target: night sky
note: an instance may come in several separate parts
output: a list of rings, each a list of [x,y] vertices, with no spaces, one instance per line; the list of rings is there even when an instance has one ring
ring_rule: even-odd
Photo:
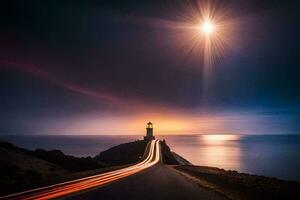
[[[8,0],[0,3],[0,124],[0,134],[130,134],[143,133],[147,121],[152,121],[160,134],[230,133],[253,134],[300,134],[300,53],[300,5],[299,1],[243,0],[214,1],[215,8],[226,12],[236,23],[232,44],[213,64],[209,89],[209,98],[203,100],[203,58],[199,45],[194,46],[189,37],[188,30],[176,27],[180,23],[193,23],[197,20],[191,13],[199,11],[199,5],[205,5],[207,1],[179,1],[174,0],[146,1],[131,0],[123,1],[108,0],[98,1],[18,1]]]

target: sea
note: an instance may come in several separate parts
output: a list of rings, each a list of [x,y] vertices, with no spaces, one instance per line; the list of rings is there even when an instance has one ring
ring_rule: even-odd
[[[196,165],[216,167],[228,170],[234,170],[245,173],[275,177],[286,180],[291,180],[300,181],[300,135],[233,135],[220,134],[216,135],[161,135],[156,138],[165,139],[172,150]],[[21,135],[1,135],[0,141],[10,142],[18,146],[29,149],[35,149],[40,148],[49,150],[58,149],[62,151],[66,154],[81,157],[94,156],[103,151],[118,144],[143,139],[142,135],[58,135]]]

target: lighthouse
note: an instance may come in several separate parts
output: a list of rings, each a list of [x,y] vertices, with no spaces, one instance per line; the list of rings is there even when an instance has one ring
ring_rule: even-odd
[[[153,124],[150,122],[148,122],[146,128],[146,136],[144,136],[144,140],[149,141],[155,139],[155,137],[153,135]]]

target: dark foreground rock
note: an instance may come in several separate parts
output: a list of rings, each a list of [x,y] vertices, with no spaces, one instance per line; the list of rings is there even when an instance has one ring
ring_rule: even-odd
[[[69,173],[65,168],[41,159],[28,155],[29,151],[24,149],[19,148],[9,143],[0,142],[0,195],[7,194],[39,186],[47,179]]]
[[[42,159],[60,166],[62,166],[67,170],[76,172],[94,169],[95,169],[107,166],[106,165],[102,163],[100,163],[94,160],[90,157],[83,157],[79,158],[74,156],[66,155],[62,152],[59,150],[53,150],[47,151],[42,149],[38,149],[36,150],[31,152],[28,154],[41,159]]]
[[[102,152],[96,156],[94,158],[95,161],[107,164],[109,166],[124,165],[137,162],[140,161],[144,154],[146,146],[147,146],[148,142],[143,140],[139,140],[137,141],[131,142],[118,145],[111,148],[107,150]]]
[[[181,163],[177,161],[174,155],[171,151],[169,146],[167,144],[165,140],[164,140],[162,141],[161,142],[161,146],[162,160],[164,164],[173,165],[177,165]]]
[[[79,158],[74,156],[66,155],[59,150],[54,150],[48,151],[41,149],[37,149],[33,151],[17,147],[10,143],[0,141],[0,196],[35,188],[70,180],[96,174],[106,171],[112,170],[116,168],[115,166],[120,166],[137,162],[142,159],[147,143],[144,141],[138,141],[119,145],[101,153],[94,159],[90,157],[85,157]]]
[[[269,200],[273,199],[277,200],[294,199],[300,199],[300,185],[298,182],[290,181],[285,181],[274,178],[267,177],[263,176],[252,175],[241,173],[234,171],[228,171],[217,168],[187,165],[185,166],[175,166],[174,168],[198,183],[202,187],[215,191],[222,194],[229,199],[258,200],[264,199],[265,200]]]

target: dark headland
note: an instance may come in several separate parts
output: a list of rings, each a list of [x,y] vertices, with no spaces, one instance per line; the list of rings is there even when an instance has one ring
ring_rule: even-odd
[[[113,170],[136,163],[143,159],[148,142],[144,140],[139,140],[132,142],[118,145],[100,153],[94,157],[84,157],[80,158],[67,155],[58,150],[47,151],[42,149],[30,150],[17,147],[10,143],[0,141],[0,196],[17,192],[79,178]],[[171,169],[179,173],[191,182],[195,182],[198,186],[215,192],[229,199],[300,199],[300,185],[298,182],[281,180],[274,178],[252,175],[210,167],[198,166],[194,166],[185,159],[171,150],[165,141],[161,141],[161,145],[162,161]]]

